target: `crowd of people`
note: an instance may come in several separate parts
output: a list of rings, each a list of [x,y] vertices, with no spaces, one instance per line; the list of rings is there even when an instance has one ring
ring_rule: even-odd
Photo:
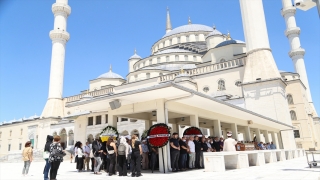
[[[116,175],[121,176],[128,176],[137,177],[142,176],[141,170],[147,170],[151,169],[153,171],[158,168],[159,163],[158,148],[151,147],[144,138],[141,142],[136,134],[131,136],[123,136],[117,139],[110,137],[103,143],[100,138],[94,140],[92,143],[86,142],[84,146],[82,142],[77,141],[71,154],[71,162],[73,162],[73,156],[77,172],[92,171],[94,175],[101,175],[102,170],[106,172],[108,176]],[[204,168],[203,152],[236,151],[237,140],[232,138],[232,132],[227,132],[227,140],[220,137],[190,136],[184,136],[179,138],[178,133],[173,133],[169,142],[170,149],[171,167],[173,172]],[[52,136],[48,135],[44,150],[43,157],[46,163],[43,172],[44,176],[44,180],[55,180],[61,162],[63,162],[63,157],[67,154],[60,142],[60,136]],[[24,164],[22,172],[23,176],[27,176],[31,162],[33,161],[33,152],[30,141],[27,141],[22,153]],[[277,149],[273,142],[267,143],[253,141],[255,150],[268,150]]]

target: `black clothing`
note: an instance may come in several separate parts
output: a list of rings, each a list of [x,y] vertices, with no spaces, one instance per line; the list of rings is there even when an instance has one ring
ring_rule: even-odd
[[[201,168],[200,165],[200,163],[201,151],[199,151],[195,153],[195,168]]]
[[[101,155],[102,154],[97,151],[104,150],[102,148],[102,144],[96,141],[95,140],[92,144],[92,150],[94,157],[100,157]]]
[[[208,148],[209,150],[208,146],[205,142],[201,142],[202,151],[205,152],[207,152]]]
[[[109,145],[107,145],[107,150],[110,151],[114,150],[114,147]]]
[[[109,154],[110,163],[109,168],[109,172],[108,170],[109,174],[110,175],[115,174],[115,167],[116,155],[114,152],[113,154]]]
[[[131,164],[132,172],[132,176],[139,175],[141,175],[141,156],[139,151],[134,151],[136,152],[132,152],[131,157]]]
[[[44,148],[44,152],[45,151],[49,152],[50,150],[50,146],[53,141],[53,136],[49,135],[47,135],[46,143]]]
[[[119,176],[127,176],[127,165],[126,156],[124,155],[118,155],[117,159],[118,163],[118,166]]]
[[[91,160],[91,172],[94,172],[94,167],[95,159],[94,158],[90,158]]]
[[[77,165],[77,169],[81,171],[83,169],[84,159],[85,158],[79,157],[78,156]]]
[[[61,162],[59,161],[55,161],[51,162],[50,177],[50,179],[56,179],[57,173]]]
[[[173,171],[177,171],[179,168],[179,161],[180,151],[172,151],[170,152],[171,158],[171,167]]]
[[[199,141],[194,140],[195,148],[195,152],[200,152],[202,147],[201,146],[201,142]]]
[[[179,147],[180,147],[179,142],[179,140],[174,138],[171,138],[170,141],[170,152],[177,151],[179,152],[179,150],[172,147],[171,144],[172,142],[174,146]]]
[[[217,142],[214,141],[211,145],[214,150],[215,148],[216,152],[220,152],[220,142],[219,141]]]
[[[132,148],[132,153],[135,152],[139,152],[140,155],[140,152],[139,145],[141,145],[141,142],[139,141],[135,141],[134,148],[132,147],[132,143],[130,143],[130,145]]]
[[[183,145],[186,149],[187,147],[186,142],[185,142],[181,140],[179,141],[180,149],[180,154],[187,154],[187,150],[182,148]]]

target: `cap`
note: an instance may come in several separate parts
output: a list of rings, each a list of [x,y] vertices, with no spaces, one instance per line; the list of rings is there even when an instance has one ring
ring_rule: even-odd
[[[232,136],[232,132],[230,131],[228,131],[227,134],[227,136]]]

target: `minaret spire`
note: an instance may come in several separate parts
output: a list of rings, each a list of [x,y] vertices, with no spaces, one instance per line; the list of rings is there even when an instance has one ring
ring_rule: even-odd
[[[190,16],[188,18],[188,24],[192,24]]]
[[[67,19],[71,12],[71,8],[68,4],[68,0],[57,0],[52,6],[52,11],[54,15],[54,29],[50,31],[49,35],[52,42],[52,51],[50,73],[49,92],[48,99],[41,115],[42,118],[55,117],[64,117],[63,110],[63,103],[62,99],[63,87],[64,67],[66,44],[70,37],[69,33],[67,31]]]
[[[167,6],[167,11],[166,26],[166,33],[170,32],[172,29],[172,27],[170,17],[169,9]]]
[[[112,72],[112,65],[110,63],[110,66],[109,71]]]

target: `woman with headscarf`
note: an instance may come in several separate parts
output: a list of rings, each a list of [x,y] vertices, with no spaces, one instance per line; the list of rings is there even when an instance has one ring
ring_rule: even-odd
[[[126,141],[126,139],[125,137],[121,137],[120,142],[118,148],[118,155],[117,159],[118,163],[119,176],[127,176],[127,159],[129,152],[129,146]]]

